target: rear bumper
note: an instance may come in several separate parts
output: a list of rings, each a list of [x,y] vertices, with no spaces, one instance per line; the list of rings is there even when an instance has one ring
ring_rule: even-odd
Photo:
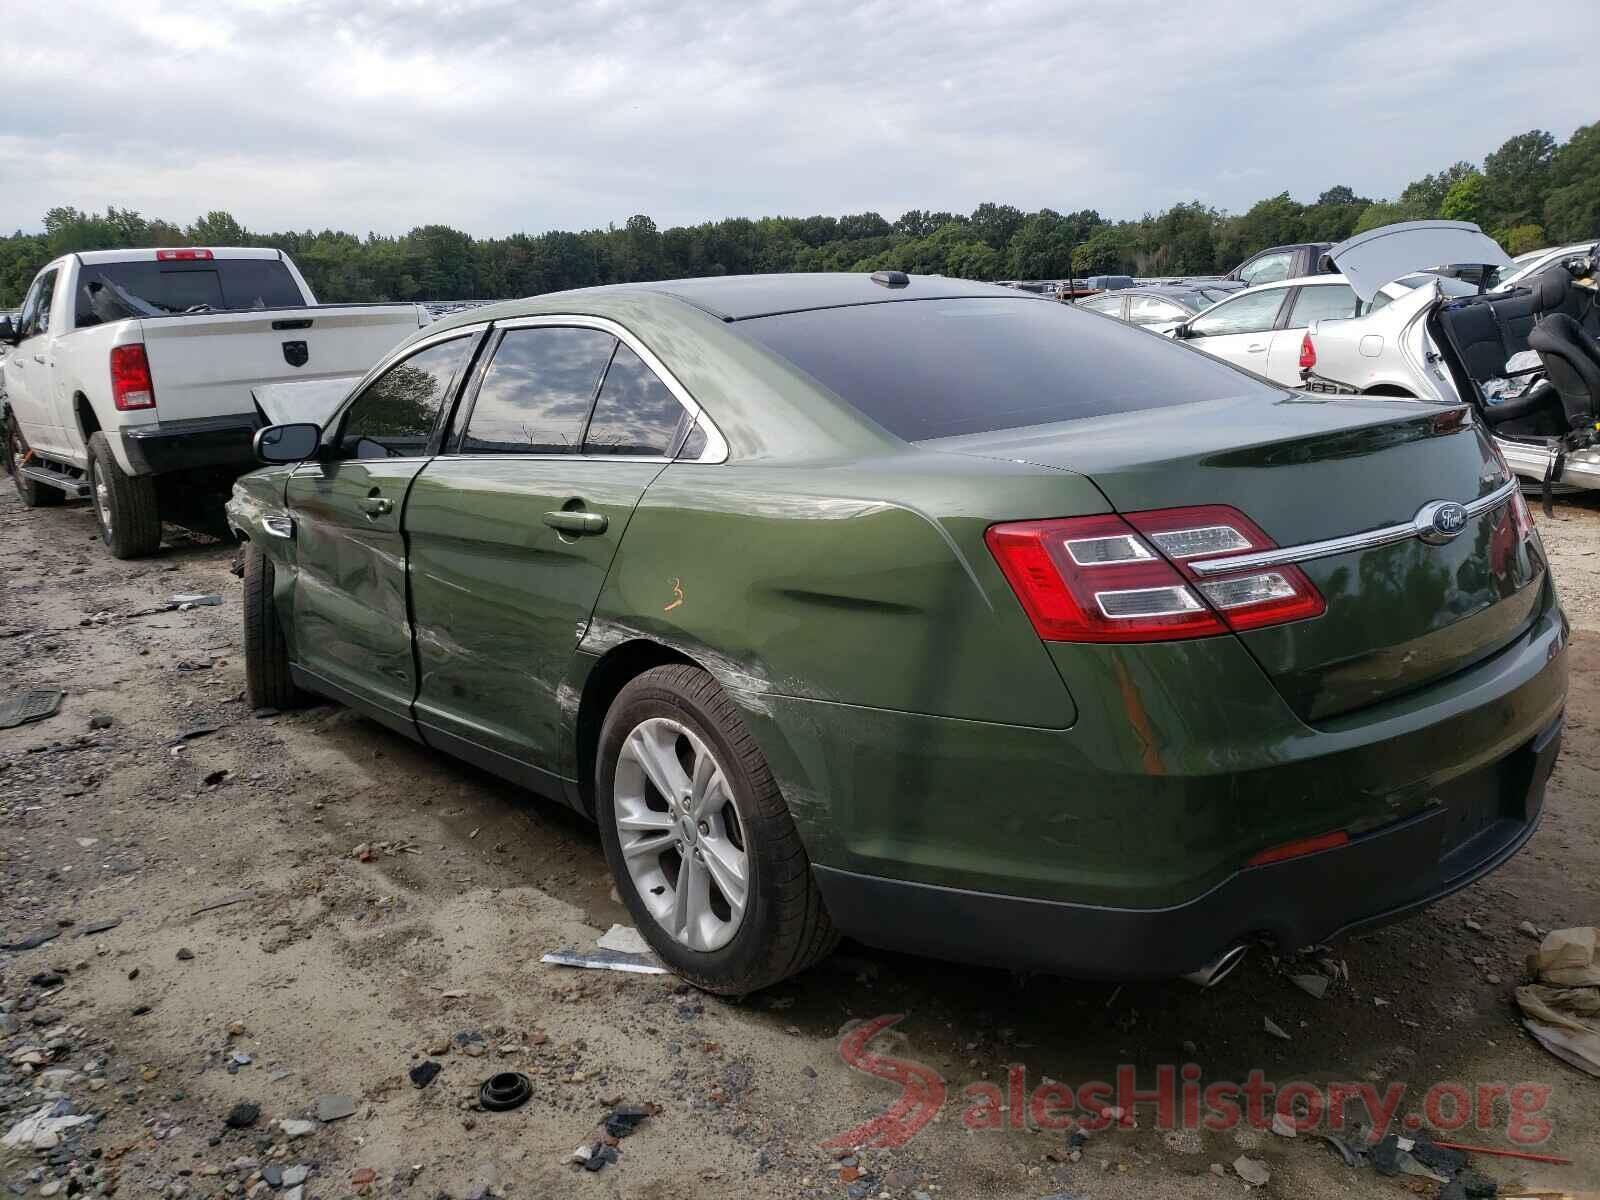
[[[225,468],[243,473],[258,466],[253,454],[252,439],[261,422],[253,412],[212,417],[165,421],[123,429],[121,436],[129,464],[136,475],[156,475],[211,468]]]
[[[1082,978],[1171,978],[1192,971],[1239,942],[1266,936],[1283,952],[1322,942],[1341,933],[1395,919],[1457,891],[1505,863],[1533,835],[1541,814],[1545,787],[1559,751],[1564,720],[1559,718],[1504,759],[1456,785],[1456,795],[1418,814],[1354,839],[1349,845],[1266,866],[1245,868],[1193,901],[1160,909],[1137,909],[1055,902],[915,883],[824,867],[813,868],[830,914],[841,931],[871,945],[962,961],[1060,973]],[[1472,819],[1475,804],[1478,821],[1471,836],[1458,840],[1460,821]]]

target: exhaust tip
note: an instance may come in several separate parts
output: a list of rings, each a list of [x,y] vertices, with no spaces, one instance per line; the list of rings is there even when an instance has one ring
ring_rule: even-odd
[[[1239,943],[1226,950],[1215,959],[1198,969],[1184,975],[1184,979],[1202,988],[1210,988],[1216,985],[1229,975],[1244,959],[1248,952],[1248,944]]]

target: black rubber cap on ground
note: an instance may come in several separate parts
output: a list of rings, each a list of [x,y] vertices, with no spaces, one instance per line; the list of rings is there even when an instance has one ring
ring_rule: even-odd
[[[489,1111],[505,1111],[521,1106],[530,1098],[532,1093],[531,1082],[526,1075],[514,1072],[505,1072],[494,1075],[480,1086],[479,1100],[482,1107]]]

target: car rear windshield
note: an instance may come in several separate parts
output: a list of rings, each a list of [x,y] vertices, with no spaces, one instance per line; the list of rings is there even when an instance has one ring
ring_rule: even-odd
[[[1013,428],[1233,397],[1266,388],[1241,372],[1149,332],[1047,300],[1001,297],[875,303],[744,319],[731,327],[804,371],[900,439],[915,441]]]
[[[191,312],[230,311],[301,306],[305,300],[285,264],[279,259],[218,259],[197,261],[155,261],[85,264],[80,271],[76,302],[76,323],[79,327],[135,317],[149,317]]]

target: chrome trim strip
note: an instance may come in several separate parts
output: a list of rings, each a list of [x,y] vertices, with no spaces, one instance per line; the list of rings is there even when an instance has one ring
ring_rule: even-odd
[[[1385,546],[1418,537],[1424,530],[1415,520],[1344,537],[1263,551],[1187,563],[1197,576],[1206,577],[1234,571],[1290,564]],[[1522,485],[1515,478],[1490,493],[1463,505],[1469,518],[1479,516],[1509,501]]]
[[[262,529],[269,535],[280,538],[289,539],[294,538],[294,522],[292,518],[281,516],[264,516],[262,520]]]

